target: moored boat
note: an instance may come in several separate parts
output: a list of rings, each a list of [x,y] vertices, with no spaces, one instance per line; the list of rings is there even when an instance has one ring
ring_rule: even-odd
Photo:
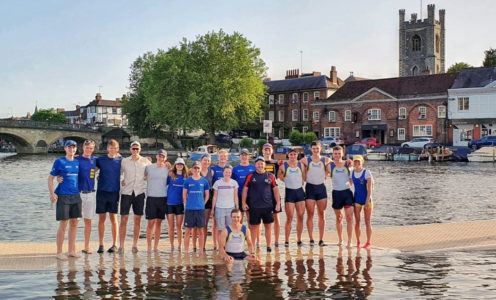
[[[407,148],[403,147],[398,149],[398,150],[393,156],[394,161],[418,161],[419,159],[420,153],[417,153],[415,149],[413,148]]]
[[[0,152],[0,159],[6,158],[12,156],[17,155],[17,153],[15,152]]]
[[[496,160],[496,146],[490,146],[488,147],[483,147],[478,150],[477,150],[472,153],[467,155],[468,161],[471,162],[495,162]]]
[[[207,153],[211,155],[211,159],[214,160],[218,160],[218,153],[217,146],[215,145],[202,145],[204,146],[199,146],[196,151],[192,151],[188,152],[189,159],[195,161],[196,161],[200,160],[203,155]]]

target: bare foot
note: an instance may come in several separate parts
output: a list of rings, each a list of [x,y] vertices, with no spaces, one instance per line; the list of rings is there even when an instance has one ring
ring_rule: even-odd
[[[82,256],[74,252],[70,252],[69,254],[68,252],[68,256],[72,258],[79,258]]]
[[[63,261],[67,261],[68,259],[67,255],[66,255],[62,253],[58,253],[56,256],[57,259]]]

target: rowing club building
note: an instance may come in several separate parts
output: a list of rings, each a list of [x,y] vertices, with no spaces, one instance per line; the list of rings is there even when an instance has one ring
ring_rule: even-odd
[[[416,137],[430,137],[441,143],[451,143],[449,121],[447,117],[448,91],[453,84],[458,74],[449,73],[428,75],[402,77],[371,80],[349,81],[324,101],[313,103],[313,111],[319,111],[319,137],[346,137],[351,143],[366,137],[374,137],[383,144],[398,144]]]

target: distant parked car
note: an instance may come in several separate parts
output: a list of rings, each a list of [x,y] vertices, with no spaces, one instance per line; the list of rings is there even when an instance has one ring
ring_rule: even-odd
[[[327,144],[331,146],[342,145],[344,145],[344,141],[340,138],[332,137],[328,137],[320,140],[321,144]]]
[[[381,143],[379,143],[375,137],[367,137],[369,138],[365,138],[355,143],[355,144],[360,145],[364,145],[368,148],[376,148],[381,147]]]
[[[496,146],[496,136],[486,136],[479,140],[473,140],[468,143],[468,147],[473,149],[475,150],[480,148],[484,146]]]
[[[216,136],[216,142],[219,143],[229,143],[232,139],[233,138],[229,135],[225,134],[219,134],[217,135]]]
[[[354,144],[346,148],[346,152],[345,157],[347,159],[354,159],[352,158],[356,155],[362,155],[365,159],[367,155],[367,149],[365,145],[359,144]]]
[[[402,147],[420,148],[424,148],[425,145],[429,143],[434,143],[434,139],[426,137],[420,137],[418,138],[414,138],[410,141],[402,143],[401,146]]]

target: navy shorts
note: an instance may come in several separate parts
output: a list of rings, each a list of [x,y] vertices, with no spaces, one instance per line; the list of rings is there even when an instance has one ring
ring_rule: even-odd
[[[70,219],[81,218],[82,214],[81,215],[82,207],[82,202],[79,194],[71,195],[66,195],[60,194],[56,203],[56,221],[62,221]]]
[[[165,219],[165,215],[167,211],[167,198],[165,197],[147,197],[146,202],[146,206],[145,211],[146,219],[150,220],[151,219]]]
[[[206,222],[204,221],[206,220],[205,215],[205,210],[190,210],[186,209],[185,215],[184,224],[186,228],[201,228],[205,227]]]
[[[230,252],[226,252],[226,254],[232,257],[236,260],[242,260],[248,256],[245,252],[235,253]]]
[[[348,207],[353,206],[353,195],[351,190],[349,189],[345,189],[347,190],[336,191],[338,190],[333,190],[332,193],[332,208],[335,209],[339,210],[343,208],[344,207]]]
[[[178,215],[184,215],[184,204],[180,203],[182,204],[172,205],[167,204],[167,208],[166,212],[169,216],[169,214]]]
[[[306,187],[306,200],[318,200],[327,199],[327,191],[325,185],[325,184],[314,185],[307,182]]]
[[[210,190],[209,193],[209,198],[205,204],[205,209],[212,209],[213,197],[213,190]]]
[[[118,213],[119,193],[120,192],[109,192],[105,191],[97,190],[96,199],[96,214],[112,213],[116,214]]]
[[[252,225],[259,225],[263,219],[263,224],[270,224],[274,222],[273,212],[273,208],[250,208],[249,211],[249,224]]]
[[[129,215],[130,210],[131,206],[132,206],[134,214],[137,215],[143,215],[144,205],[145,194],[143,193],[136,196],[135,197],[134,191],[132,195],[121,195],[121,200],[120,215]]]
[[[305,194],[303,188],[296,189],[292,189],[286,188],[285,191],[285,202],[288,203],[295,203],[300,202],[305,200]]]

